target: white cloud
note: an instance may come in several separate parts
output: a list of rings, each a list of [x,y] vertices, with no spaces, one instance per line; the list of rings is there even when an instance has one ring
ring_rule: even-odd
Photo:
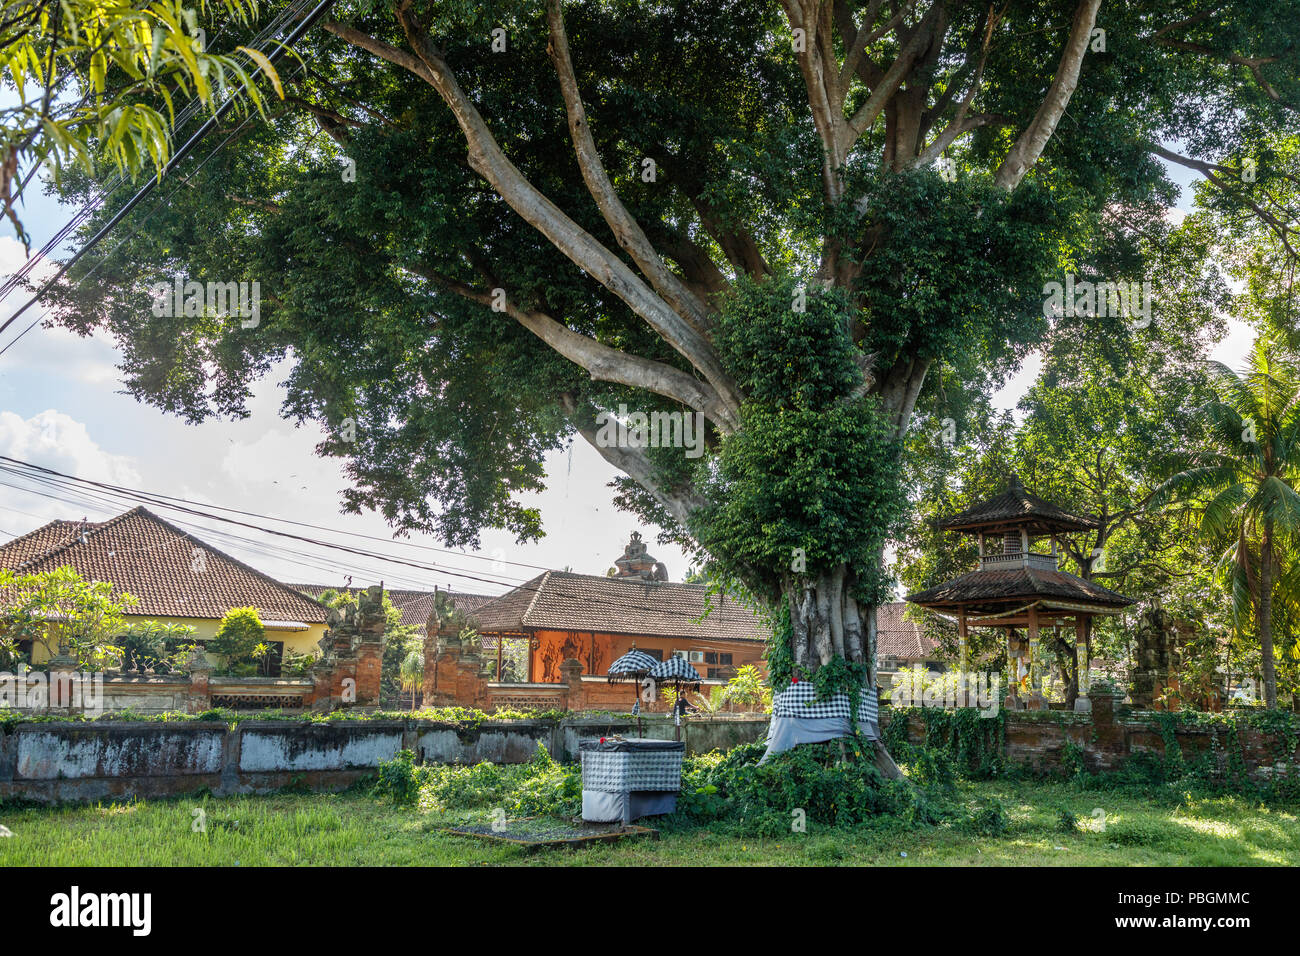
[[[322,496],[334,501],[341,479],[337,462],[321,458],[315,454],[314,448],[324,435],[315,425],[298,428],[282,425],[267,430],[253,442],[237,441],[228,448],[221,462],[221,472],[244,489],[257,485],[278,485],[296,495]]]
[[[25,369],[51,371],[81,384],[97,386],[114,385],[121,377],[116,367],[118,352],[105,337],[82,337],[66,329],[38,326],[25,335],[6,357],[12,361],[19,357]],[[28,258],[22,244],[12,237],[0,236],[0,275],[8,277],[17,272]],[[8,344],[35,320],[48,317],[48,311],[38,304],[28,309],[6,332],[4,342]],[[20,286],[12,291],[0,304],[0,317],[6,318],[13,314],[27,302],[31,294],[27,288]],[[34,268],[30,278],[33,283],[42,283],[55,274],[59,264],[46,258]]]
[[[54,409],[48,409],[26,420],[11,412],[0,412],[0,453],[5,455],[81,478],[126,485],[140,485],[140,476],[129,457],[107,453],[91,437],[85,425]]]
[[[11,412],[0,412],[0,454],[12,458],[90,480],[139,487],[141,477],[131,458],[106,452],[91,437],[85,425],[52,408],[26,419]],[[22,534],[54,518],[103,517],[105,509],[95,512],[95,504],[66,500],[73,494],[57,489],[43,488],[36,483],[5,476],[5,484],[31,488],[40,493],[24,492],[12,487],[0,487],[0,527],[11,534]]]
[[[0,236],[0,273],[7,276],[17,272],[28,258],[26,251],[21,242],[10,236]],[[58,267],[57,263],[47,258],[40,263],[34,268],[32,277],[34,281],[44,282],[57,271]]]

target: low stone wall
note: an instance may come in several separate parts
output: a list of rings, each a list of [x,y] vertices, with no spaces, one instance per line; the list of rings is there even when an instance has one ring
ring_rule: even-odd
[[[191,684],[188,677],[123,677],[115,676],[104,680],[102,707],[107,712],[117,712],[130,709],[140,714],[152,714],[168,712],[186,712],[190,705]]]
[[[45,803],[180,795],[206,788],[219,795],[267,792],[294,784],[318,790],[342,790],[403,749],[413,750],[421,762],[446,764],[521,763],[531,758],[540,742],[559,761],[575,761],[581,740],[616,735],[674,739],[673,719],[652,714],[637,722],[635,718],[573,717],[562,719],[486,720],[476,725],[417,719],[338,720],[313,723],[285,720],[242,721],[232,727],[220,721],[146,722],[45,722],[17,724],[0,736],[0,799],[21,798]],[[1079,746],[1089,770],[1111,770],[1138,752],[1164,753],[1164,742],[1153,714],[1117,713],[1112,699],[1094,698],[1094,713],[1006,714],[1006,759],[1041,772],[1059,772],[1067,741]],[[769,719],[764,715],[714,715],[684,720],[681,730],[689,754],[729,748],[764,739]],[[1248,771],[1258,779],[1278,772],[1277,739],[1247,726],[1241,734],[1240,747]],[[1175,735],[1188,760],[1217,746],[1225,754],[1229,742],[1224,728],[1180,726]],[[909,741],[921,743],[926,727],[920,714],[883,709],[883,724],[907,716]],[[1291,759],[1300,763],[1300,748]]]
[[[576,760],[580,739],[637,733],[636,720],[579,717],[563,720],[485,721],[476,726],[429,720],[243,721],[231,727],[220,721],[148,722],[22,723],[0,736],[0,799],[26,799],[44,803],[182,795],[206,788],[217,794],[264,793],[295,784],[322,791],[344,789],[404,748],[414,751],[421,762],[453,764],[518,763],[530,760],[540,742],[560,761]],[[683,735],[689,752],[696,753],[761,739],[766,731],[766,716],[727,717],[685,721]],[[641,723],[646,737],[673,739],[672,719],[650,716]]]

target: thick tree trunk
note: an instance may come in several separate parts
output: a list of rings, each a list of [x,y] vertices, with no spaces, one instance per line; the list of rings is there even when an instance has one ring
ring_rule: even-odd
[[[842,565],[811,578],[786,580],[785,595],[790,608],[792,629],[791,650],[797,672],[803,678],[811,677],[821,667],[837,656],[854,663],[866,664],[869,659],[869,627],[872,608],[864,611],[850,593],[855,582],[852,572]]]
[[[866,665],[868,690],[876,690],[875,653],[875,607],[863,608],[851,594],[856,576],[845,566],[840,566],[809,579],[788,579],[785,585],[785,596],[791,611],[792,634],[791,639],[796,672],[802,678],[810,678],[821,667],[838,656],[853,663]],[[904,779],[903,773],[878,739],[873,744],[875,765],[886,779]]]
[[[1270,709],[1277,709],[1276,679],[1272,633],[1272,596],[1274,569],[1273,564],[1273,537],[1274,529],[1272,519],[1266,519],[1261,550],[1260,596],[1258,610],[1258,625],[1261,648],[1265,704]]]

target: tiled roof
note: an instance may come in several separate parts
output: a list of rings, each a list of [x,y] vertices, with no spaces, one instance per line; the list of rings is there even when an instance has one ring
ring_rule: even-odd
[[[938,645],[936,641],[926,636],[920,626],[904,619],[904,612],[908,606],[905,602],[892,602],[877,609],[877,656],[909,660],[919,660],[932,656]]]
[[[1069,602],[1105,607],[1122,608],[1134,603],[1132,599],[1063,571],[1053,571],[1030,566],[1003,570],[976,570],[934,587],[908,596],[906,601],[925,606],[966,605],[976,610],[1004,611],[1006,602],[1053,598]]]
[[[0,568],[14,569],[23,563],[45,554],[54,548],[71,542],[81,529],[88,531],[99,527],[100,523],[65,520],[55,520],[24,535],[14,538],[6,544],[0,547]]]
[[[458,609],[470,613],[487,603],[496,599],[492,596],[442,590],[438,592],[417,590],[386,590],[390,600],[401,613],[401,624],[409,626],[424,628],[433,609],[435,593],[446,595]],[[312,584],[290,584],[292,588],[318,597],[327,590],[343,590],[341,586]]]
[[[705,610],[706,586],[693,584],[648,581],[634,577],[614,578],[550,570],[485,605],[472,614],[481,632],[492,633],[545,629],[712,640],[764,641],[769,632],[760,617],[731,599],[713,595],[710,614],[697,622]]]
[[[128,593],[139,599],[127,612],[135,616],[218,619],[233,607],[255,606],[263,619],[309,623],[325,622],[327,608],[198,539],[140,506],[108,521],[97,523],[54,521],[0,547],[0,567],[32,574],[70,565],[84,580],[112,582],[115,593]]]
[[[1009,490],[939,522],[939,526],[946,530],[976,529],[982,527],[1024,526],[1032,530],[1044,533],[1056,531],[1075,531],[1099,527],[1098,519],[1092,516],[1072,514],[1057,506],[1026,491],[1018,478],[1013,475]]]

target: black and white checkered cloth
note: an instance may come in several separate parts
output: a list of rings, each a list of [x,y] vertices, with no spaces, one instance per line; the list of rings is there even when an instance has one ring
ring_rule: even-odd
[[[582,767],[582,790],[587,791],[618,793],[641,791],[680,791],[684,748],[622,751],[605,751],[584,747],[580,750]]]
[[[703,679],[698,670],[683,658],[674,656],[655,664],[651,671],[649,676],[656,680],[681,680],[693,682],[699,682]]]
[[[839,693],[823,700],[816,700],[817,689],[812,682],[798,682],[790,685],[773,698],[772,717],[813,718],[834,718],[851,719],[851,703],[847,694]],[[878,718],[878,704],[877,693],[874,688],[862,688],[858,713],[858,722],[875,722]]]
[[[610,666],[607,672],[609,677],[622,676],[634,676],[648,674],[658,662],[655,658],[644,652],[633,650],[614,661]]]

